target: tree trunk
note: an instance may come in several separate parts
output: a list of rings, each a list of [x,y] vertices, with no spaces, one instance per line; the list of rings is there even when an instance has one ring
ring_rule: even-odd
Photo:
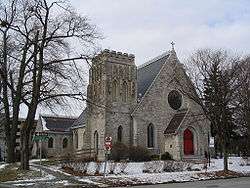
[[[224,153],[224,171],[228,171],[228,153],[226,150]]]
[[[217,158],[218,154],[218,140],[217,136],[213,137],[215,138],[215,146],[214,144],[215,148],[215,156],[213,157]]]
[[[227,172],[228,170],[228,150],[226,142],[225,144],[223,144],[224,149],[223,147],[224,161],[224,171]]]
[[[35,115],[37,107],[37,103],[32,103],[35,105],[31,107],[30,106],[26,120],[23,126],[24,127],[21,127],[22,132],[21,133],[21,148],[22,146],[21,153],[21,169],[24,170],[29,170],[29,159],[31,151],[30,148],[31,132],[34,125],[34,123]]]
[[[15,161],[15,155],[16,157],[15,152],[15,142],[12,142],[12,139],[9,139],[7,142],[7,158],[6,162],[9,163],[14,163]]]
[[[219,158],[222,159],[223,157],[223,145],[220,141],[219,147],[219,151],[220,153]]]
[[[40,64],[39,68],[37,70],[37,65],[38,41],[39,31],[37,31],[35,39],[34,52],[34,61],[33,76],[32,74],[33,79],[32,98],[31,103],[29,107],[28,113],[24,126],[22,127],[23,133],[24,134],[21,134],[22,141],[21,142],[22,147],[21,158],[21,169],[24,170],[29,170],[29,165],[30,147],[30,141],[31,131],[33,127],[34,123],[35,116],[38,103],[38,99],[39,99],[42,76],[43,65],[42,67],[43,59],[43,55],[40,56],[42,59],[39,60]]]
[[[24,170],[29,170],[29,163],[30,149],[29,147],[30,135],[27,130],[28,129],[24,129],[23,131],[22,129],[21,138],[21,147],[22,145],[21,152],[21,169]]]
[[[246,121],[247,125],[247,133],[248,131],[247,136],[247,156],[250,157],[250,109],[248,109],[247,114],[247,123]]]

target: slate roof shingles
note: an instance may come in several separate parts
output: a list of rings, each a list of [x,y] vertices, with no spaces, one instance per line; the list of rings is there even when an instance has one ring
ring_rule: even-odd
[[[151,61],[144,64],[140,66],[139,67],[137,70],[137,90],[138,98],[142,98],[152,83],[159,72],[163,65],[167,60],[169,56],[169,54],[168,53],[164,53],[164,54],[155,59],[151,60]]]
[[[182,112],[175,114],[168,125],[165,131],[164,130],[164,134],[173,134],[177,133],[177,131],[183,120],[184,119],[187,112],[188,111],[182,111]]]
[[[84,126],[82,125],[86,124],[87,118],[87,109],[83,110],[83,111],[80,115],[74,122],[72,125],[72,128],[79,126]]]
[[[70,129],[72,125],[76,119],[76,118],[59,117],[54,117],[46,116],[41,117],[45,120],[46,124],[46,127],[50,130],[48,131],[63,132],[70,132]]]

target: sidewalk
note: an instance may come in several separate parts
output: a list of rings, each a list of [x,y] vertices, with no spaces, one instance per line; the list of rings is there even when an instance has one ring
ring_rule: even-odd
[[[65,173],[58,171],[52,170],[46,166],[42,166],[37,164],[31,163],[30,166],[37,171],[41,170],[43,175],[39,178],[23,180],[10,181],[2,183],[0,183],[0,187],[29,187],[31,186],[37,188],[46,188],[67,187],[88,187],[92,188],[93,187],[98,187],[96,186],[91,184],[91,183],[79,181],[77,179],[70,175],[66,175]]]

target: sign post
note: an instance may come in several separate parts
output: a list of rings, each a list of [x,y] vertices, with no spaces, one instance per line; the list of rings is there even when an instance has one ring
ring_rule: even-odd
[[[41,161],[42,157],[42,141],[47,141],[48,139],[48,133],[42,132],[36,132],[34,138],[33,136],[33,141],[39,141],[39,145],[40,149],[39,154],[40,161],[40,165],[41,167],[42,159]],[[42,172],[40,167],[40,174],[42,177]]]
[[[108,157],[111,152],[112,144],[112,137],[105,137],[105,157],[104,172],[104,179],[106,176],[106,171],[107,165]]]
[[[214,155],[215,153],[215,138],[214,137],[210,137],[209,140],[209,151],[208,155],[209,165],[210,167],[211,161],[211,155]]]
[[[40,139],[39,143],[40,141],[40,166],[41,166],[42,152],[42,140]],[[42,172],[40,167],[40,174],[42,177]],[[40,132],[40,134],[41,134],[41,133]]]

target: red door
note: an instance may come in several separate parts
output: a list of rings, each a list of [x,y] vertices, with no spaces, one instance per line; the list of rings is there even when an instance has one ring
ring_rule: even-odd
[[[193,133],[188,129],[187,128],[184,132],[184,154],[187,155],[192,155],[194,154],[193,139]]]

